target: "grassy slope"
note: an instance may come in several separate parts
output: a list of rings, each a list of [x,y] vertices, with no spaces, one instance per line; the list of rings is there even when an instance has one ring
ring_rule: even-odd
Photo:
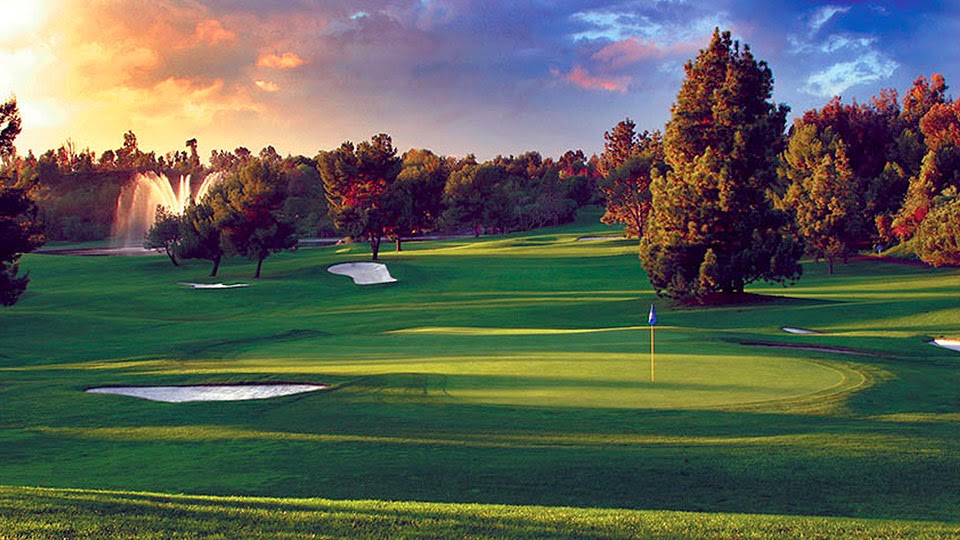
[[[0,481],[4,484],[178,493],[678,510],[719,513],[688,518],[691,523],[721,522],[742,530],[767,530],[762,518],[730,517],[725,512],[843,516],[872,519],[960,521],[960,471],[957,354],[923,344],[924,337],[960,336],[957,272],[859,261],[829,279],[813,264],[798,288],[758,290],[791,297],[760,305],[695,310],[660,307],[662,324],[658,334],[658,384],[647,383],[645,314],[654,298],[641,274],[630,242],[575,243],[583,228],[508,239],[410,244],[405,254],[384,254],[399,284],[361,288],[325,272],[327,264],[361,258],[361,247],[309,249],[268,259],[263,280],[245,289],[198,291],[181,288],[177,281],[203,281],[204,264],[174,269],[162,258],[27,257],[33,284],[20,305],[1,313],[0,448]],[[335,392],[242,403],[170,405],[78,392],[89,385],[220,382],[301,379],[341,384]],[[464,512],[483,523],[477,536],[496,536],[497,520],[537,529],[542,509],[426,506],[426,513]],[[113,495],[5,490],[2,501],[13,507],[72,505],[77,496],[96,506]],[[875,355],[850,357],[820,352],[742,347],[744,340],[865,348]],[[603,530],[615,531],[619,520],[661,520],[665,527],[684,526],[683,514],[612,513]],[[252,267],[238,260],[223,269],[223,282],[245,281]],[[826,336],[791,336],[777,330],[782,325],[816,328]],[[220,501],[213,504],[221,518],[237,503]],[[770,528],[798,522],[797,518],[772,519]],[[292,512],[301,502],[275,502]],[[806,531],[836,522],[814,520]],[[891,528],[924,529],[902,521]]]

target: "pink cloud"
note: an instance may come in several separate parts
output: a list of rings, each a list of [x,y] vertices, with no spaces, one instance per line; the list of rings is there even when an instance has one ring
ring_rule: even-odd
[[[576,66],[568,73],[563,75],[563,79],[575,85],[585,89],[596,90],[602,90],[612,92],[626,93],[632,80],[630,76],[608,77],[592,75],[589,71],[581,66]],[[555,76],[560,74],[554,71]]]
[[[663,57],[664,53],[663,49],[653,42],[641,43],[633,37],[609,44],[594,54],[591,58],[608,66],[613,69],[620,69],[647,59]]]

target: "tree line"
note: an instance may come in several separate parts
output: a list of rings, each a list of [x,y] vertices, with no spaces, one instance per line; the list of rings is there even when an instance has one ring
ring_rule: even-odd
[[[787,130],[788,106],[771,102],[774,78],[768,65],[717,28],[709,45],[684,66],[686,75],[664,131],[640,132],[629,117],[604,134],[604,152],[587,159],[581,150],[572,150],[555,160],[532,152],[480,162],[471,155],[455,159],[417,148],[399,155],[388,134],[306,156],[282,156],[271,146],[255,154],[245,148],[212,151],[208,165],[201,164],[195,138],[187,141],[184,150],[161,155],[140,150],[134,133],[125,133],[121,147],[97,155],[89,150],[77,151],[71,142],[38,157],[17,155],[12,143],[20,128],[15,99],[0,106],[3,195],[13,198],[0,215],[19,226],[21,243],[2,252],[5,278],[13,289],[26,283],[16,274],[16,257],[38,243],[43,230],[50,238],[84,240],[107,236],[119,190],[137,171],[201,177],[214,171],[224,177],[202,200],[192,201],[182,216],[160,211],[145,245],[165,250],[175,265],[178,258],[210,259],[215,276],[222,256],[243,255],[257,262],[256,276],[269,254],[295,246],[297,236],[347,235],[368,242],[375,260],[384,238],[402,249],[402,238],[436,232],[482,233],[524,230],[570,221],[583,204],[604,204],[603,222],[624,224],[626,233],[640,238],[640,261],[659,295],[702,302],[717,294],[738,294],[754,281],[789,283],[801,278],[800,258],[805,254],[827,261],[829,270],[858,251],[901,244],[932,265],[960,264],[960,198],[960,102],[951,100],[943,76],[918,77],[902,99],[890,88],[863,104],[834,98],[821,108],[804,112]]]
[[[347,141],[334,150],[322,151],[314,158],[282,158],[270,152],[259,156],[218,153],[218,158],[227,174],[200,201],[192,201],[181,216],[160,210],[146,240],[146,247],[163,249],[175,265],[178,257],[212,260],[215,276],[222,256],[242,255],[258,262],[254,277],[259,277],[263,260],[273,253],[296,246],[298,207],[302,206],[294,197],[297,182],[311,184],[324,200],[323,211],[336,233],[367,242],[371,246],[372,260],[378,260],[382,240],[392,241],[400,252],[403,239],[443,231],[479,235],[487,230],[502,233],[570,222],[580,207],[595,202],[590,169],[581,152],[569,152],[558,163],[535,152],[478,163],[474,157],[458,158],[441,157],[426,149],[413,149],[399,156],[388,134],[379,134],[357,144]]]
[[[709,46],[684,66],[686,75],[664,132],[638,132],[635,123],[627,117],[604,135],[604,150],[598,159],[599,185],[607,206],[604,221],[624,223],[628,233],[640,237],[640,261],[658,293],[672,298],[703,301],[718,293],[742,293],[745,285],[758,280],[787,283],[800,279],[799,259],[803,254],[827,261],[830,274],[835,264],[861,251],[901,245],[931,265],[960,264],[960,196],[960,103],[947,96],[943,76],[918,77],[901,101],[896,90],[886,89],[866,103],[844,103],[838,96],[819,109],[807,110],[786,130],[787,106],[771,102],[773,79],[769,66],[718,28]]]
[[[35,215],[30,221],[50,239],[76,242],[109,238],[119,192],[140,173],[153,172],[172,178],[191,176],[195,181],[213,173],[222,177],[201,200],[191,201],[181,216],[161,207],[143,245],[165,252],[174,265],[181,259],[211,260],[214,277],[223,257],[244,256],[258,262],[254,277],[259,277],[264,259],[277,251],[295,248],[298,237],[345,236],[370,243],[374,260],[378,258],[382,239],[394,242],[399,252],[403,238],[439,233],[475,234],[524,230],[572,221],[581,206],[596,203],[596,157],[589,161],[580,150],[567,152],[557,160],[532,152],[480,162],[472,155],[460,158],[440,156],[427,149],[413,149],[399,155],[389,135],[379,134],[357,144],[347,141],[334,150],[321,150],[315,157],[281,155],[270,145],[256,154],[245,148],[212,151],[207,166],[200,161],[197,139],[186,140],[185,150],[161,154],[141,150],[134,132],[125,133],[121,147],[98,154],[88,149],[79,150],[70,142],[40,155],[17,155],[11,141],[0,168],[7,184],[17,183],[28,193]],[[16,110],[15,99],[8,102]]]

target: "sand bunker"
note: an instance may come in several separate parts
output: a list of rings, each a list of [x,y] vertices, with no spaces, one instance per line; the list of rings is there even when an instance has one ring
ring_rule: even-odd
[[[781,330],[789,333],[803,335],[814,335],[821,333],[813,330],[811,330],[793,327],[782,327]]]
[[[242,287],[246,287],[249,285],[245,283],[229,284],[229,285],[221,283],[211,284],[206,284],[186,282],[180,282],[179,284],[183,285],[188,286],[193,289],[226,289]]]
[[[130,386],[96,387],[84,391],[88,393],[109,394],[129,396],[154,401],[176,403],[200,401],[233,401],[263,399],[327,389],[326,385],[306,384],[248,384],[246,385],[213,385],[136,387]]]
[[[932,341],[931,344],[940,347],[960,352],[960,340],[948,339],[940,338]]]
[[[361,285],[387,283],[395,282],[398,280],[391,276],[386,265],[378,263],[366,262],[358,262],[356,263],[344,263],[335,265],[328,268],[328,271],[334,274],[344,275],[352,278],[355,284]]]

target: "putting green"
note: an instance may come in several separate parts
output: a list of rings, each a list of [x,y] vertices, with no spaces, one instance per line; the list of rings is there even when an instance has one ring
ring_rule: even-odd
[[[571,358],[567,355],[541,358],[473,359],[468,368],[448,380],[445,390],[451,397],[475,402],[509,405],[662,409],[694,408],[706,409],[780,400],[795,400],[802,397],[845,392],[861,384],[864,377],[830,365],[797,358],[699,355],[658,355],[655,365],[655,380],[651,383],[649,358],[605,354],[593,355],[586,353]],[[514,369],[526,375],[513,374]]]
[[[691,328],[664,328],[664,341],[659,340],[655,360],[655,379],[652,383],[647,327],[622,327],[589,329],[477,327],[416,327],[368,337],[363,344],[353,341],[346,344],[353,357],[333,345],[325,348],[322,363],[318,363],[315,348],[300,355],[287,348],[285,354],[301,357],[286,369],[315,370],[321,379],[327,375],[343,378],[412,373],[424,377],[422,391],[439,398],[469,403],[518,406],[629,409],[727,409],[769,402],[818,403],[828,397],[864,388],[867,379],[847,357],[822,351],[751,347],[710,338]],[[231,369],[261,370],[270,364],[273,348],[264,347],[231,364]]]

